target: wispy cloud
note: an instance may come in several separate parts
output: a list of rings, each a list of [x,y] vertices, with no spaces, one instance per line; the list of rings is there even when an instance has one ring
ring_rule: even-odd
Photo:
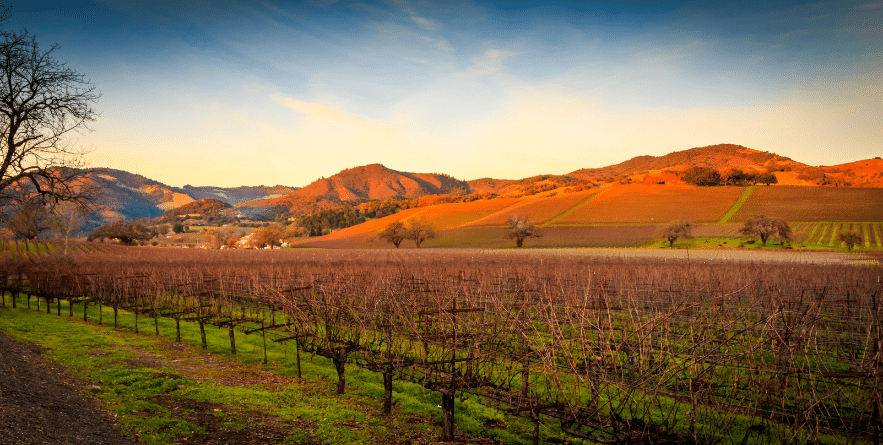
[[[518,52],[496,49],[489,49],[482,54],[472,58],[473,65],[466,71],[470,74],[476,76],[484,76],[497,73],[501,71],[503,67],[503,63],[507,58],[518,55]]]
[[[441,30],[441,24],[436,21],[422,17],[416,16],[411,16],[411,20],[423,29],[432,31]]]

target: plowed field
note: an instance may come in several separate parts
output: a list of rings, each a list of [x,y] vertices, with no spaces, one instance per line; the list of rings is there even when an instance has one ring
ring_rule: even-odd
[[[629,223],[662,224],[680,218],[696,223],[707,222],[715,222],[733,206],[743,191],[744,187],[703,187],[635,184],[633,185],[619,185],[605,191],[580,208],[566,216],[556,220],[551,224],[555,226],[580,225],[606,223],[610,224]]]
[[[790,221],[883,221],[883,188],[847,188],[784,186],[773,186],[769,187],[757,187],[739,211],[730,221],[743,222],[756,215],[765,215]]]

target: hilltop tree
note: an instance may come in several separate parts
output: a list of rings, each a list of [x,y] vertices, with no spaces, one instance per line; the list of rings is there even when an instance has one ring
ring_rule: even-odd
[[[776,175],[771,171],[759,174],[755,179],[755,182],[764,184],[768,186],[771,184],[777,184],[778,180]]]
[[[78,181],[86,172],[78,168],[82,166],[82,152],[72,148],[64,141],[64,137],[75,131],[88,129],[87,124],[95,120],[98,115],[92,106],[99,96],[94,87],[79,73],[52,58],[57,45],[45,51],[40,49],[34,37],[26,33],[0,32],[0,133],[3,137],[0,143],[0,192],[27,184],[32,187],[37,195],[55,200],[75,200],[83,197]]]
[[[505,235],[507,239],[515,239],[517,248],[523,247],[523,243],[526,238],[540,237],[542,236],[541,232],[533,223],[528,220],[526,216],[520,215],[514,215],[509,217],[507,224],[506,235]]]
[[[783,242],[791,239],[792,230],[785,220],[770,218],[763,215],[757,215],[745,222],[744,226],[739,232],[750,237],[756,236],[760,238],[764,246],[766,246],[767,240],[771,237],[777,238]]]
[[[839,233],[836,238],[837,241],[845,243],[848,250],[850,251],[857,245],[861,245],[863,239],[861,235],[853,231],[848,231]]]
[[[716,170],[706,167],[693,166],[687,169],[683,172],[682,177],[683,180],[688,183],[699,186],[708,186],[721,184],[722,179],[720,174]]]
[[[692,237],[690,233],[692,226],[690,223],[680,218],[679,220],[673,221],[662,227],[658,231],[657,236],[669,242],[671,248],[673,247],[673,243],[680,238],[688,239]]]
[[[424,218],[412,220],[406,225],[406,238],[414,241],[417,248],[419,248],[422,242],[428,239],[432,239],[436,237],[436,233],[434,225],[433,225]]]
[[[388,242],[394,244],[398,249],[403,240],[407,238],[408,232],[403,222],[401,221],[395,221],[391,223],[382,231],[378,235],[380,239],[384,239]]]

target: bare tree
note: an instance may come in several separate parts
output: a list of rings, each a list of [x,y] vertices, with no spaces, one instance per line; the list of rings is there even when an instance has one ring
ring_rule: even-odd
[[[53,228],[53,223],[50,212],[46,205],[38,201],[21,200],[17,202],[11,209],[11,214],[6,221],[6,227],[13,233],[16,238],[21,238],[27,241],[34,240],[39,236]]]
[[[82,203],[67,201],[63,201],[54,205],[51,210],[51,219],[53,228],[60,237],[64,239],[64,254],[68,254],[70,239],[81,232],[87,223],[89,210]]]
[[[403,221],[394,221],[388,225],[384,230],[379,233],[379,238],[384,239],[393,244],[394,244],[397,249],[405,238],[406,240],[408,233]]]
[[[98,114],[91,106],[100,97],[94,87],[79,73],[53,58],[57,45],[45,51],[40,49],[34,37],[24,32],[0,32],[0,140],[0,192],[14,186],[29,185],[37,195],[55,200],[74,200],[81,197],[80,180],[86,172],[81,169],[83,152],[72,148],[63,138],[73,132],[88,129],[87,124],[95,120]]]
[[[770,237],[774,237],[783,241],[791,239],[792,230],[785,220],[770,218],[763,215],[757,215],[745,222],[745,224],[739,233],[749,236],[758,236],[761,240],[764,247]]]
[[[421,219],[411,220],[407,225],[406,234],[406,238],[414,241],[417,248],[419,248],[422,242],[428,239],[432,239],[436,237],[435,226],[424,218],[419,218]]]
[[[538,228],[523,215],[514,215],[509,217],[507,224],[506,235],[505,235],[507,239],[516,239],[516,247],[522,247],[523,243],[526,238],[539,237],[543,236],[539,228]]]
[[[657,236],[669,242],[671,248],[677,239],[682,238],[689,239],[691,236],[690,232],[692,225],[688,222],[682,219],[678,219],[667,224],[659,229]]]

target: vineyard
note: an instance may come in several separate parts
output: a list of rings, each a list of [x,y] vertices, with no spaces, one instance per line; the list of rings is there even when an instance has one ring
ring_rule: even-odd
[[[879,205],[883,200],[883,188],[849,188],[782,186],[755,187],[744,204],[730,221],[735,222],[743,222],[755,215],[761,214],[773,216],[791,221],[883,221],[883,206]]]
[[[384,385],[383,410],[390,412],[394,381],[409,381],[441,394],[444,419],[440,437],[453,440],[459,399],[473,396],[491,408],[529,419],[535,424],[533,443],[542,441],[540,425],[570,437],[598,443],[880,443],[883,360],[883,270],[878,266],[713,262],[561,256],[539,254],[462,252],[292,251],[236,252],[126,248],[77,250],[66,257],[47,247],[29,255],[7,251],[0,263],[8,279],[3,290],[3,305],[10,294],[44,302],[45,310],[61,314],[61,300],[83,306],[99,305],[136,315],[136,329],[159,332],[159,318],[198,325],[205,348],[205,327],[214,326],[228,330],[230,352],[235,353],[238,334],[259,334],[265,342],[290,343],[297,352],[327,357],[335,364],[337,393],[344,393],[348,368],[359,367],[374,371]]]

